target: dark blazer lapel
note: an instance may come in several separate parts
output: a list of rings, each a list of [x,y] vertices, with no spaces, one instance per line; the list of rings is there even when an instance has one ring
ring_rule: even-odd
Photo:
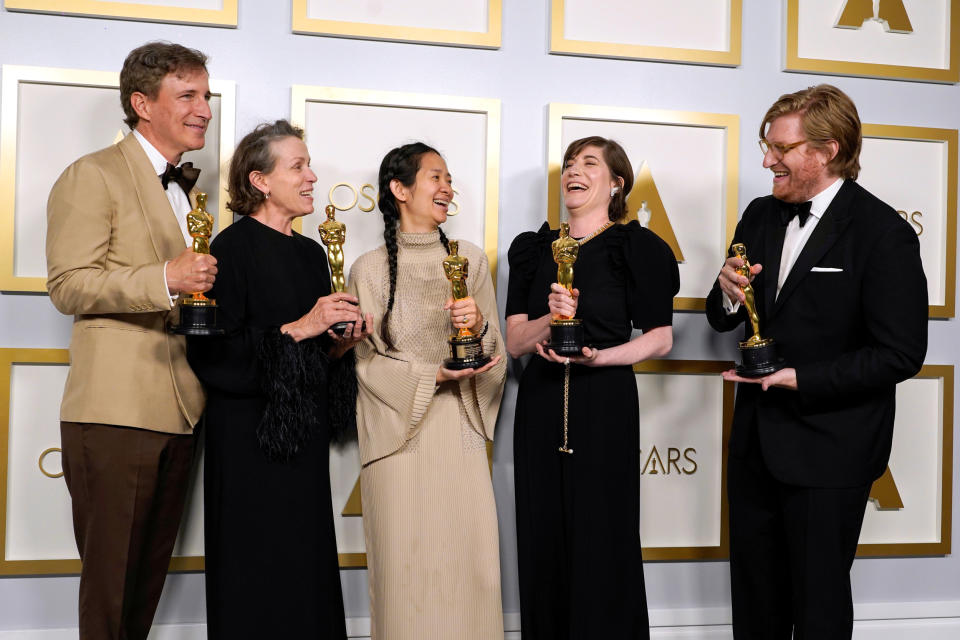
[[[764,214],[764,252],[762,265],[763,269],[762,273],[764,285],[762,295],[764,306],[761,319],[770,314],[774,306],[782,252],[786,228],[782,225],[779,214],[777,200],[770,198],[771,209]],[[750,248],[747,246],[747,255],[750,256]]]
[[[163,189],[145,152],[131,132],[118,145],[129,167],[147,229],[159,259],[164,260],[171,259],[181,253],[186,245],[175,215]]]
[[[778,312],[792,293],[815,265],[836,242],[850,221],[849,206],[853,195],[852,188],[847,188],[851,183],[845,182],[823,215],[807,241],[788,275],[772,309],[771,316]]]

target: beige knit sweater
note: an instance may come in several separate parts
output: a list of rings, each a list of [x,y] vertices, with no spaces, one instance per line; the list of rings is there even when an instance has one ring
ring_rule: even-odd
[[[450,284],[443,275],[442,260],[447,255],[436,232],[425,234],[398,233],[398,280],[389,326],[395,348],[389,350],[378,334],[389,296],[389,270],[384,246],[361,256],[352,266],[349,290],[358,296],[362,310],[375,316],[375,334],[356,348],[359,389],[357,413],[361,462],[361,487],[369,576],[372,638],[381,640],[438,638],[503,639],[497,520],[485,442],[492,439],[504,382],[506,367],[494,293],[485,254],[476,246],[461,240],[459,253],[470,260],[468,289],[490,326],[483,340],[485,353],[501,356],[501,362],[487,372],[467,381],[434,384],[440,363],[450,355],[447,340],[453,332],[444,303],[450,296]]]

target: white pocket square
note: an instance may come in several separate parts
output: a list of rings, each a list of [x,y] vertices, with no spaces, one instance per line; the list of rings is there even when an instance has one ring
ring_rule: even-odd
[[[843,268],[827,267],[812,267],[810,272],[829,273],[838,273],[843,272]]]

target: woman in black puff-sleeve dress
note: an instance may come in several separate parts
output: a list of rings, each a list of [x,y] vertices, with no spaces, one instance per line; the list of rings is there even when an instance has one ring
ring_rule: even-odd
[[[560,286],[550,245],[559,235],[545,223],[538,232],[520,233],[509,249],[510,274],[506,313],[507,347],[512,356],[534,353],[521,378],[516,405],[514,451],[522,635],[524,640],[649,637],[639,529],[639,408],[633,363],[667,354],[672,346],[672,301],[679,288],[678,266],[670,248],[655,234],[636,223],[615,224],[626,215],[626,196],[632,185],[632,168],[619,143],[594,136],[573,142],[566,151],[561,182],[572,235],[582,241],[574,268],[574,296]],[[582,318],[587,343],[582,355],[567,359],[544,350],[551,313]],[[569,374],[568,454],[558,450],[564,443],[563,413],[565,376]],[[644,333],[631,339],[634,327]]]

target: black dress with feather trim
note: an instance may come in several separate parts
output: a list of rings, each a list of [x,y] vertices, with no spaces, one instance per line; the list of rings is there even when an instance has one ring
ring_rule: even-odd
[[[514,428],[514,459],[522,636],[526,640],[575,640],[598,638],[647,639],[649,634],[639,530],[639,408],[635,378],[630,366],[601,367],[571,366],[569,389],[569,445],[572,455],[557,451],[563,441],[564,366],[533,355],[519,382]],[[604,348],[628,342],[633,328],[645,330],[672,325],[672,300],[679,287],[678,267],[670,249],[660,238],[636,222],[614,226],[581,246],[574,269],[574,285],[580,292],[577,316],[583,320],[586,343]],[[549,246],[559,233],[545,225],[537,232],[520,233],[508,251],[510,270],[506,315],[526,314],[531,321],[548,313],[547,298],[558,271]]]
[[[205,426],[204,500],[208,637],[212,639],[274,638],[345,638],[346,632],[329,481],[330,408],[352,405],[351,398],[335,398],[328,391],[337,379],[354,375],[349,361],[330,363],[326,357],[327,337],[296,342],[279,332],[280,325],[296,320],[312,308],[318,298],[331,293],[326,254],[316,242],[296,233],[289,237],[251,218],[242,218],[215,237],[210,251],[218,259],[218,274],[211,295],[219,304],[218,323],[227,330],[224,337],[191,338],[188,345],[189,360],[208,393]]]

